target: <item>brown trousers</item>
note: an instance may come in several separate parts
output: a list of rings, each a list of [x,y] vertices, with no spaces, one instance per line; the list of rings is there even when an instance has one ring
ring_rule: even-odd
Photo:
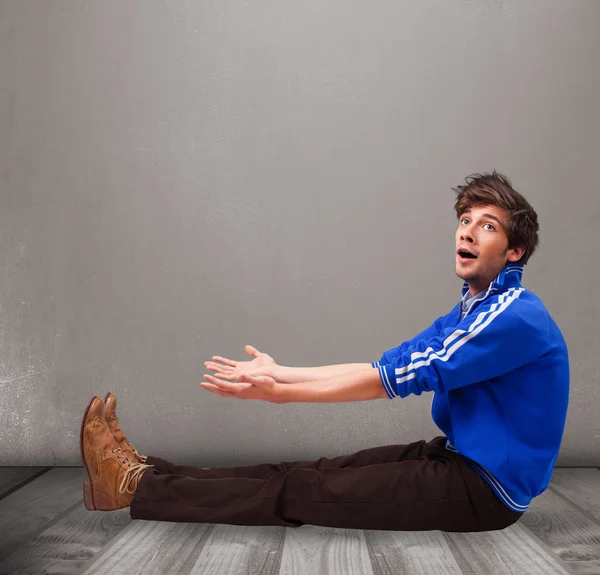
[[[522,514],[511,510],[502,503],[483,479],[462,457],[445,449],[446,437],[438,437],[429,442],[420,441],[405,445],[381,446],[334,458],[225,468],[203,468],[176,465],[166,460],[149,456],[147,463],[155,466],[146,470],[142,476],[132,502],[130,512],[133,519],[244,525],[274,525],[292,527],[308,524],[344,528],[409,531],[438,530],[453,532],[484,531],[502,529],[516,522]]]

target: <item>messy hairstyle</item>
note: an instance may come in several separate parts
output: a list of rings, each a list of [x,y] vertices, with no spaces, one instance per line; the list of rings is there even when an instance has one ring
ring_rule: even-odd
[[[538,232],[539,228],[538,219],[536,212],[523,196],[515,190],[507,177],[493,170],[492,174],[472,174],[465,179],[465,184],[452,188],[456,195],[455,209],[458,219],[466,211],[476,206],[492,205],[504,209],[508,214],[508,219],[505,223],[505,229],[508,239],[508,249],[525,245],[526,251],[517,263],[526,264],[539,244]]]

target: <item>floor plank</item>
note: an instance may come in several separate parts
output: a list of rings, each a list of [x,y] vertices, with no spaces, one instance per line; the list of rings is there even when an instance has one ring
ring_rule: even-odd
[[[575,506],[571,501],[555,491],[553,487],[549,487],[544,493],[534,499],[529,509],[520,520],[527,528],[543,541],[570,566],[577,573],[600,573],[600,525],[591,513]]]
[[[595,468],[557,468],[554,472],[550,486],[559,493],[565,496],[578,506],[592,514],[595,519],[600,521],[600,470]]]
[[[207,541],[190,573],[194,575],[240,575],[244,574],[261,575],[274,575],[280,572],[281,556],[286,528],[275,526],[253,526],[215,525],[209,536]]]
[[[134,521],[101,554],[86,565],[82,571],[85,575],[129,575],[133,573],[142,573],[150,575],[161,575],[165,573],[182,575],[211,573],[211,575],[247,573],[269,575],[278,573],[285,528],[272,526],[244,526],[138,521]]]
[[[0,501],[0,565],[8,557],[46,528],[51,521],[82,499],[82,481],[84,477],[84,472],[82,468],[55,468]]]
[[[479,533],[443,533],[464,575],[479,575],[483,574],[504,575],[565,575],[571,573],[569,567],[542,547],[527,529],[517,523],[503,530]]]
[[[131,522],[99,555],[83,566],[81,572],[85,575],[130,575],[142,573],[150,575],[175,574],[188,575],[193,567],[213,527],[212,525],[146,521],[135,521]]]
[[[107,512],[88,511],[84,506],[82,501],[78,501],[67,513],[36,537],[23,546],[0,565],[0,574],[12,574],[21,573],[34,574],[57,573],[69,575],[78,573],[87,560],[100,552],[102,548],[124,529],[131,521],[129,509]]]
[[[446,540],[439,531],[415,532],[371,531],[365,531],[365,538],[371,561],[374,575],[461,575],[462,572]]]
[[[372,575],[372,568],[363,530],[333,528],[305,525],[298,528],[287,528],[280,571],[280,575],[303,575],[307,574],[316,575],[338,574],[351,575]]]
[[[25,482],[35,477],[36,475],[49,469],[45,467],[0,467],[0,499],[2,499],[12,490],[19,487]]]
[[[274,574],[279,572],[285,529],[281,527],[265,526],[258,527],[142,521],[132,521],[101,553],[85,563],[80,571],[88,575],[110,574],[115,575],[138,573],[161,575],[165,573],[187,575],[191,573],[232,574],[241,573]]]

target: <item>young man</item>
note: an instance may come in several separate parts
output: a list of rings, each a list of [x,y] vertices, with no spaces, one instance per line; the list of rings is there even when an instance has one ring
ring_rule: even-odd
[[[380,361],[309,368],[291,368],[277,365],[271,357],[247,345],[252,362],[238,362],[217,356],[204,364],[213,371],[200,386],[225,398],[256,399],[277,403],[366,401],[433,392],[432,417],[444,435],[427,442],[382,446],[335,458],[211,469],[175,465],[165,459],[141,456],[122,433],[115,414],[116,398],[110,393],[105,401],[93,397],[83,417],[81,450],[90,481],[83,484],[87,508],[107,510],[131,506],[131,517],[139,519],[255,525],[299,526],[305,524],[361,529],[475,531],[502,529],[517,521],[533,499],[548,487],[562,438],[568,405],[569,375],[567,348],[560,331],[539,298],[521,286],[523,267],[537,248],[539,228],[535,211],[502,174],[471,175],[457,190],[455,209],[459,221],[455,238],[456,274],[465,281],[458,305],[412,339],[383,353]]]

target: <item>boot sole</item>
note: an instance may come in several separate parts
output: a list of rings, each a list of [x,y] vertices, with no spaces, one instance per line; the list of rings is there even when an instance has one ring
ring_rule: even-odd
[[[96,398],[95,395],[88,403],[83,416],[80,431],[80,449],[81,457],[88,479],[88,481],[83,482],[83,499],[86,509],[91,510],[95,510],[97,509],[94,503],[92,487],[91,488],[92,479],[87,466],[84,455],[83,437],[84,433],[84,425],[90,408],[92,403]]]

